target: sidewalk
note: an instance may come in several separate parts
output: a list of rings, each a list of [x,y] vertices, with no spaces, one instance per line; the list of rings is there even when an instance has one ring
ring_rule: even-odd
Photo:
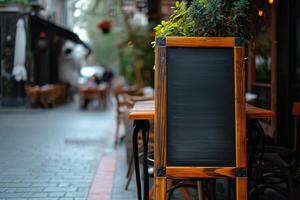
[[[14,109],[0,109],[0,199],[7,199],[11,200],[16,199],[22,200],[33,199],[53,200],[114,199],[135,199],[135,185],[134,181],[131,183],[129,191],[124,191],[124,186],[126,182],[125,174],[127,169],[124,156],[124,148],[121,146],[114,150],[113,143],[115,124],[114,109],[103,111],[98,110],[84,111],[79,110],[77,105],[69,105],[48,110]],[[97,195],[99,190],[105,191],[106,195],[101,196]]]

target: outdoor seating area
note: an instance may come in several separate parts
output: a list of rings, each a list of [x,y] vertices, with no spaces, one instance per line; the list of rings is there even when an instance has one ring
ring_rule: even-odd
[[[106,110],[109,99],[108,100],[109,92],[109,87],[105,84],[103,84],[96,87],[90,87],[83,85],[84,86],[79,86],[80,106],[80,108],[87,108],[89,102],[94,100],[98,101],[100,107]]]
[[[48,108],[50,107],[52,108],[58,105],[60,105],[66,102],[67,98],[67,94],[66,85],[62,84],[47,84],[49,85],[39,86],[25,85],[25,91],[27,99],[27,104],[32,107],[32,106],[36,106],[44,108]]]

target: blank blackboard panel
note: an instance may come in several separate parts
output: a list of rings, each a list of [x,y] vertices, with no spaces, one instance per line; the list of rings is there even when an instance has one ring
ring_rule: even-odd
[[[235,166],[235,132],[234,81],[234,48],[167,48],[167,165],[170,166]]]

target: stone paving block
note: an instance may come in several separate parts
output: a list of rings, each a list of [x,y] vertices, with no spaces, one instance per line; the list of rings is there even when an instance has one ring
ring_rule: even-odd
[[[49,183],[45,182],[47,183],[32,183],[31,187],[54,187],[58,185],[57,183]]]
[[[16,190],[16,188],[6,188],[5,192],[8,193],[14,193]]]
[[[27,200],[27,198],[9,198],[9,200]]]
[[[66,193],[64,192],[50,192],[48,196],[51,197],[60,197],[60,198],[65,196]]]
[[[68,176],[63,176],[63,179],[67,179],[78,180],[82,180],[83,178],[83,176],[80,176],[76,175],[78,176],[72,175],[74,176],[70,175]]]
[[[59,200],[59,198],[50,198],[44,197],[46,198],[30,198],[27,200]]]
[[[4,182],[3,187],[12,188],[29,187],[33,184],[29,183],[5,183]]]
[[[32,197],[33,194],[36,194],[36,192],[32,193],[30,192],[26,192],[28,193],[22,193],[22,197]]]
[[[67,193],[66,193],[65,197],[75,197],[73,198],[78,197],[87,197],[88,193],[84,192],[69,192]]]
[[[74,192],[78,189],[75,187],[46,187],[44,190],[44,192]]]
[[[0,198],[17,198],[22,197],[22,193],[9,193],[3,192],[5,193],[0,193]]]
[[[22,182],[27,183],[43,183],[48,182],[51,180],[49,179],[23,179]]]
[[[36,198],[41,198],[48,197],[48,194],[46,193],[31,193],[30,196],[27,197]]]
[[[22,188],[17,188],[16,187],[15,192],[19,193],[17,192],[39,192],[43,191],[44,188],[42,187],[26,187]]]
[[[59,182],[58,187],[67,187],[71,185],[70,183],[60,183]],[[77,186],[76,184],[75,188]],[[84,185],[86,185],[85,183]],[[74,186],[73,184],[72,186]]]

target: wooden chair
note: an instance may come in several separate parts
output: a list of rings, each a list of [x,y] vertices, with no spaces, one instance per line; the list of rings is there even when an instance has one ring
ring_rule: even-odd
[[[33,106],[34,103],[38,103],[40,100],[40,87],[36,86],[29,85],[25,85],[25,91],[27,99],[27,104],[31,106]]]
[[[133,129],[133,125],[130,120],[129,121],[127,116],[128,116],[130,109],[134,106],[135,102],[139,101],[152,100],[153,100],[153,97],[137,96],[133,96],[125,94],[124,95],[124,100],[126,107],[125,116],[124,121],[126,129],[125,137],[126,145],[126,152],[128,164],[128,168],[126,178],[127,176],[127,181],[125,186],[125,190],[127,190],[131,181],[132,175],[133,177],[134,167],[134,161],[133,157],[132,144],[131,137]],[[148,145],[148,149],[153,152],[154,146],[154,140],[153,123],[151,123],[151,126],[149,134]],[[141,135],[138,139],[139,143],[139,148],[138,146],[139,152],[143,153],[141,152],[143,147],[142,143],[142,139]],[[142,156],[142,154],[139,155]]]
[[[284,197],[293,200],[299,199],[300,191],[297,187],[300,183],[300,179],[298,167],[299,143],[298,139],[299,132],[298,132],[300,112],[300,102],[293,102],[292,114],[294,117],[294,132],[293,136],[294,142],[292,148],[281,146],[274,144],[270,145],[266,145],[263,150],[263,154],[262,163],[261,169],[256,173],[256,183],[251,187],[250,194],[250,199],[258,199],[267,191],[272,191],[274,196],[276,195],[282,198]]]
[[[247,200],[247,164],[245,119],[246,121],[245,106],[244,53],[243,42],[238,38],[211,38],[159,37],[156,41],[155,58],[155,97],[155,150],[154,154],[155,168],[154,176],[155,182],[155,199],[162,200],[167,199],[167,180],[172,179],[193,179],[197,180],[221,178],[231,178],[236,180],[236,199],[241,200]]]
[[[106,109],[107,105],[107,96],[109,92],[109,89],[107,85],[100,85],[96,87],[89,87],[84,85],[79,87],[80,101],[80,108],[87,108],[87,105],[89,101],[96,100],[99,102],[99,105]]]
[[[115,141],[115,146],[117,145],[119,141],[119,137],[120,127],[122,122],[125,117],[127,117],[126,112],[125,114],[127,104],[126,104],[124,95],[134,95],[138,94],[139,91],[137,86],[131,86],[127,87],[123,86],[118,86],[120,87],[116,87],[113,91],[113,94],[116,101],[116,122]]]

